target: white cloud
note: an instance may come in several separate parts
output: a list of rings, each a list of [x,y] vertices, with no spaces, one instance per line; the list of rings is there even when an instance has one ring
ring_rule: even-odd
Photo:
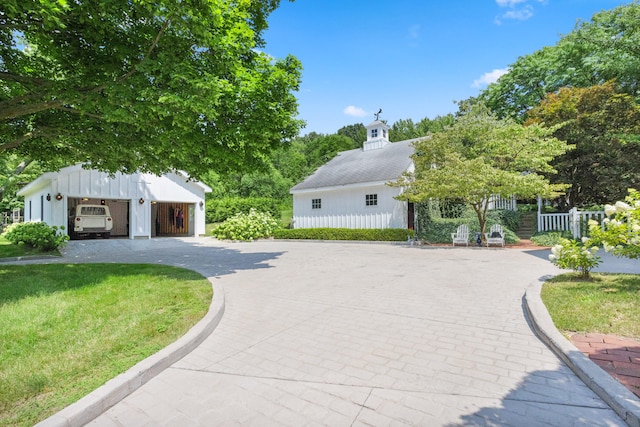
[[[488,85],[495,82],[502,76],[508,73],[509,69],[494,69],[493,71],[485,73],[478,79],[473,82],[472,87],[477,88]]]
[[[503,20],[518,20],[522,21],[530,19],[534,14],[534,7],[529,3],[537,3],[544,4],[549,0],[496,0],[497,5],[502,8],[506,8],[510,9],[501,15],[495,18],[495,24],[501,25]]]
[[[358,117],[363,117],[367,115],[366,111],[365,111],[361,108],[351,105],[346,107],[343,111],[343,113],[349,116]]]
[[[501,7],[513,7],[519,3],[522,3],[528,0],[496,0],[496,3]]]
[[[524,21],[532,17],[534,13],[532,7],[527,5],[523,8],[518,10],[512,10],[505,12],[502,16],[502,18],[507,19],[520,20]]]

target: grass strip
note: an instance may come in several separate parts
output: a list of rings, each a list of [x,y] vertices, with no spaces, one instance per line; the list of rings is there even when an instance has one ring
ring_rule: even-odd
[[[145,358],[165,347],[184,334],[206,314],[212,295],[211,284],[194,271],[165,266],[132,264],[67,264],[18,266],[0,264],[0,399],[0,425],[15,426],[32,425],[74,402]]]
[[[569,273],[557,276],[543,284],[541,296],[557,329],[568,335],[575,333],[596,333],[609,334],[632,338],[640,339],[640,275],[591,273],[592,280],[580,280],[576,274]]]
[[[33,255],[40,255],[44,254],[49,255],[60,255],[59,251],[55,250],[56,251],[43,252],[38,249],[25,245],[17,245],[5,239],[4,237],[0,236],[0,258],[10,258],[26,256]]]

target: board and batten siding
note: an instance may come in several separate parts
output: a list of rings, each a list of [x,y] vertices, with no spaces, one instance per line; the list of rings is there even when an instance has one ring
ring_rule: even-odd
[[[187,177],[172,173],[168,173],[161,176],[139,173],[127,175],[119,173],[113,175],[95,170],[83,169],[79,164],[62,169],[58,172],[48,172],[18,192],[25,197],[25,221],[44,221],[51,225],[66,226],[69,207],[68,199],[80,199],[87,198],[91,200],[127,201],[129,208],[129,238],[151,237],[152,229],[151,208],[151,203],[182,203],[191,205],[194,216],[192,235],[205,235],[205,215],[204,206],[205,192],[210,190],[206,185],[192,181],[188,181]],[[58,193],[62,196],[61,201],[54,198]],[[46,202],[47,193],[52,200]]]
[[[352,188],[315,190],[296,192],[293,196],[293,210],[295,214],[292,223],[293,228],[325,228],[377,229],[394,228],[407,228],[407,218],[408,212],[407,203],[394,199],[402,190],[382,184],[373,186],[363,186]],[[366,206],[366,195],[376,194],[378,205],[374,206]],[[321,199],[321,206],[318,210],[311,207],[313,199]]]

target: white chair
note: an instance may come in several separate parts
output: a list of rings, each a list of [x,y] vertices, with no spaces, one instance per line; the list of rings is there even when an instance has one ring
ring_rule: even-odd
[[[490,229],[489,233],[485,233],[485,238],[487,247],[492,244],[497,245],[499,244],[502,247],[504,247],[504,232],[502,226],[499,224],[494,224]]]
[[[463,224],[458,227],[458,228],[456,233],[451,233],[452,242],[455,247],[456,243],[461,244],[465,244],[467,247],[469,243],[469,230],[467,224]]]

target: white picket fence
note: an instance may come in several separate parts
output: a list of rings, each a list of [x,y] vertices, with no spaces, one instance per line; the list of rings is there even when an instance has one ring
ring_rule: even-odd
[[[517,211],[517,204],[516,197],[512,196],[508,198],[504,198],[499,195],[493,195],[489,200],[489,207],[488,205],[489,210],[495,209],[498,210],[508,210]]]
[[[546,214],[538,213],[538,219],[537,224],[538,232],[547,231],[570,231],[572,235],[576,239],[587,235],[588,229],[588,221],[593,219],[599,223],[601,223],[605,217],[604,211],[580,211],[576,208],[572,208],[568,213],[560,213]]]

